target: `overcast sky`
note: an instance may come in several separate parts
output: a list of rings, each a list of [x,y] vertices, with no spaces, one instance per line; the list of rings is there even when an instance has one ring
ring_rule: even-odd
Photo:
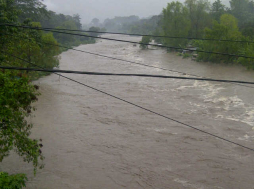
[[[88,23],[95,17],[99,19],[103,22],[107,18],[112,18],[116,16],[125,16],[136,15],[140,17],[146,17],[154,15],[158,15],[167,4],[174,0],[44,0],[44,2],[47,6],[49,10],[56,11],[54,12],[72,15],[78,13],[82,19],[82,23]],[[229,0],[221,0],[227,5],[228,5]],[[184,0],[180,0],[178,1],[184,2]],[[211,0],[212,3],[215,0]]]

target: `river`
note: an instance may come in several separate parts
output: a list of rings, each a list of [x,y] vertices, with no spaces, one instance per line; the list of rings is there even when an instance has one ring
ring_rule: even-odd
[[[35,105],[37,109],[29,120],[34,124],[32,137],[41,138],[44,146],[42,150],[45,157],[45,168],[38,171],[36,177],[33,176],[33,167],[22,162],[22,159],[13,154],[4,160],[0,166],[2,170],[12,173],[27,173],[29,178],[26,189],[118,189],[122,188],[133,189],[160,189],[171,188],[210,189],[237,188],[254,189],[254,153],[235,145],[220,140],[138,108],[53,74],[34,82],[40,86],[41,96]],[[129,77],[101,76],[94,76],[63,74],[76,80],[172,118],[254,149],[254,89],[233,84],[210,82],[169,79]],[[95,44],[83,45],[76,48],[79,49],[165,68],[211,78],[254,81],[254,72],[248,71],[243,67],[196,62],[189,59],[184,59],[172,53],[167,53],[162,49],[142,51],[130,44],[104,40],[100,40]],[[60,55],[60,69],[102,72],[156,74],[182,76],[168,71],[140,66],[69,50]],[[114,37],[126,40],[139,41],[139,37],[119,36],[106,35],[109,37]]]

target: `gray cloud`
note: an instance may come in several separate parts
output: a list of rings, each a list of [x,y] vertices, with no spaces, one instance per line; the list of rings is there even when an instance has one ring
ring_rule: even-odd
[[[136,15],[140,17],[147,17],[152,15],[156,15],[160,13],[164,7],[166,7],[167,3],[171,2],[173,0],[44,0],[44,2],[48,7],[48,9],[56,12],[66,14],[72,15],[78,13],[81,17],[83,23],[89,23],[94,17],[98,18],[102,21],[107,18],[112,18],[115,16],[125,16]],[[227,5],[229,4],[229,0],[222,0]],[[180,0],[178,1],[184,2],[184,0]],[[211,0],[212,3],[215,0]]]

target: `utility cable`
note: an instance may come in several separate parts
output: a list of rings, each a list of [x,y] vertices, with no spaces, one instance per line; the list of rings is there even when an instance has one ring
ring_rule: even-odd
[[[106,95],[121,101],[136,107],[146,111],[164,118],[182,125],[193,129],[197,131],[201,132],[216,138],[241,147],[254,152],[254,149],[248,147],[238,143],[232,141],[216,135],[211,133],[195,127],[191,125],[187,124],[177,120],[164,115],[151,110],[126,100],[101,90],[85,84],[83,83],[70,78],[62,75],[60,74],[54,73],[57,75],[67,79],[74,82],[91,89]],[[26,62],[35,66],[43,69],[43,68],[37,65],[26,60],[10,54],[4,52],[4,53],[14,57],[22,61]]]
[[[205,79],[209,79],[210,78],[203,77],[196,75],[182,72],[169,69],[161,68],[162,67],[153,66],[146,64],[144,64],[132,61],[121,59],[104,55],[96,53],[88,52],[89,51],[80,50],[63,46],[62,45],[58,45],[49,43],[36,40],[39,43],[43,43],[48,45],[60,47],[72,50],[79,52],[81,52],[93,55],[100,56],[102,57],[111,59],[116,60],[127,62],[133,64],[135,64],[148,67],[159,69],[172,72],[175,73],[186,75],[188,75],[196,77],[200,77]],[[231,83],[233,84],[246,87],[249,88],[254,88],[253,86],[249,86],[238,83]],[[9,34],[5,34],[3,35],[7,35],[11,36],[16,37],[15,35]]]
[[[213,52],[201,50],[187,49],[189,48],[173,47],[164,45],[152,44],[145,43],[139,42],[129,41],[125,40],[115,39],[103,37],[94,36],[81,34],[77,34],[64,32],[51,30],[38,28],[24,26],[12,25],[7,25],[5,26],[17,27],[30,29],[46,31],[51,31],[51,32],[64,34],[76,36],[87,37],[99,39],[101,39],[113,41],[128,43],[142,45],[152,46],[164,48],[171,49],[180,50],[184,50],[194,52],[204,53],[211,54],[221,55],[225,56],[229,56],[233,57],[254,59],[254,57],[245,56],[241,55],[232,54],[216,52]]]
[[[52,46],[56,46],[68,49],[69,50],[78,51],[76,52],[81,52],[102,57],[125,62],[138,65],[147,67],[154,68],[175,73],[186,75],[197,77],[200,77],[206,79],[206,77],[204,77],[193,74],[182,72],[170,69],[163,68],[155,66],[153,66],[146,64],[136,62],[122,59],[117,58],[104,55],[96,53],[88,52],[89,51],[80,50],[72,48],[66,47],[61,45],[57,45],[44,42],[41,43],[47,44]],[[249,86],[241,84],[233,83],[233,84],[249,88],[254,88],[253,86]]]
[[[76,74],[87,75],[114,76],[134,77],[156,78],[172,79],[189,80],[208,81],[216,82],[231,83],[250,84],[254,85],[254,82],[241,81],[231,80],[224,80],[212,79],[206,78],[208,79],[202,78],[184,77],[173,76],[159,75],[140,74],[127,74],[111,73],[93,72],[80,71],[64,70],[45,69],[27,68],[18,67],[14,67],[0,66],[1,69],[15,70],[30,71],[36,71],[54,73],[63,73]]]
[[[37,40],[35,40],[36,42],[46,44],[52,46],[54,46],[64,48],[66,49],[75,51],[84,53],[98,56],[111,59],[114,60],[118,60],[120,61],[129,63],[138,65],[147,67],[154,68],[162,70],[171,72],[180,74],[193,76],[198,77],[202,77],[197,75],[187,73],[174,70],[150,65],[137,62],[123,59],[118,58],[105,55],[92,52],[81,50],[76,49],[72,48],[57,44],[53,44]],[[18,37],[17,36],[10,34],[2,34],[5,35],[14,37]],[[25,37],[28,39],[31,39],[27,37]]]
[[[193,40],[210,41],[228,42],[246,43],[254,43],[253,41],[245,41],[235,40],[217,39],[202,38],[186,37],[170,36],[158,35],[140,34],[127,33],[115,32],[110,32],[104,31],[106,32],[101,31],[97,31],[83,30],[79,30],[65,29],[57,28],[43,27],[39,27],[40,28],[42,29],[49,30],[63,31],[88,33],[106,34],[122,35],[129,36],[145,37],[160,38],[178,39],[189,40]],[[0,24],[3,26],[13,26],[13,24]],[[38,28],[38,27],[33,27],[34,28]]]

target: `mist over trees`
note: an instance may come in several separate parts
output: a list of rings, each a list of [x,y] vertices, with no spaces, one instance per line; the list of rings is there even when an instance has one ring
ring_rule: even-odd
[[[101,21],[97,18],[94,18],[91,22],[90,26],[91,25],[97,27],[99,26],[100,22]]]
[[[81,19],[78,13],[72,16],[68,15],[60,14],[58,14],[52,11],[48,11],[44,14],[37,18],[33,18],[30,20],[35,21],[41,23],[42,27],[51,28],[61,29],[80,30],[82,29]],[[53,33],[55,39],[60,43],[66,46],[76,46],[81,44],[94,43],[95,41],[94,39],[90,38],[76,36],[66,35],[68,34]]]

